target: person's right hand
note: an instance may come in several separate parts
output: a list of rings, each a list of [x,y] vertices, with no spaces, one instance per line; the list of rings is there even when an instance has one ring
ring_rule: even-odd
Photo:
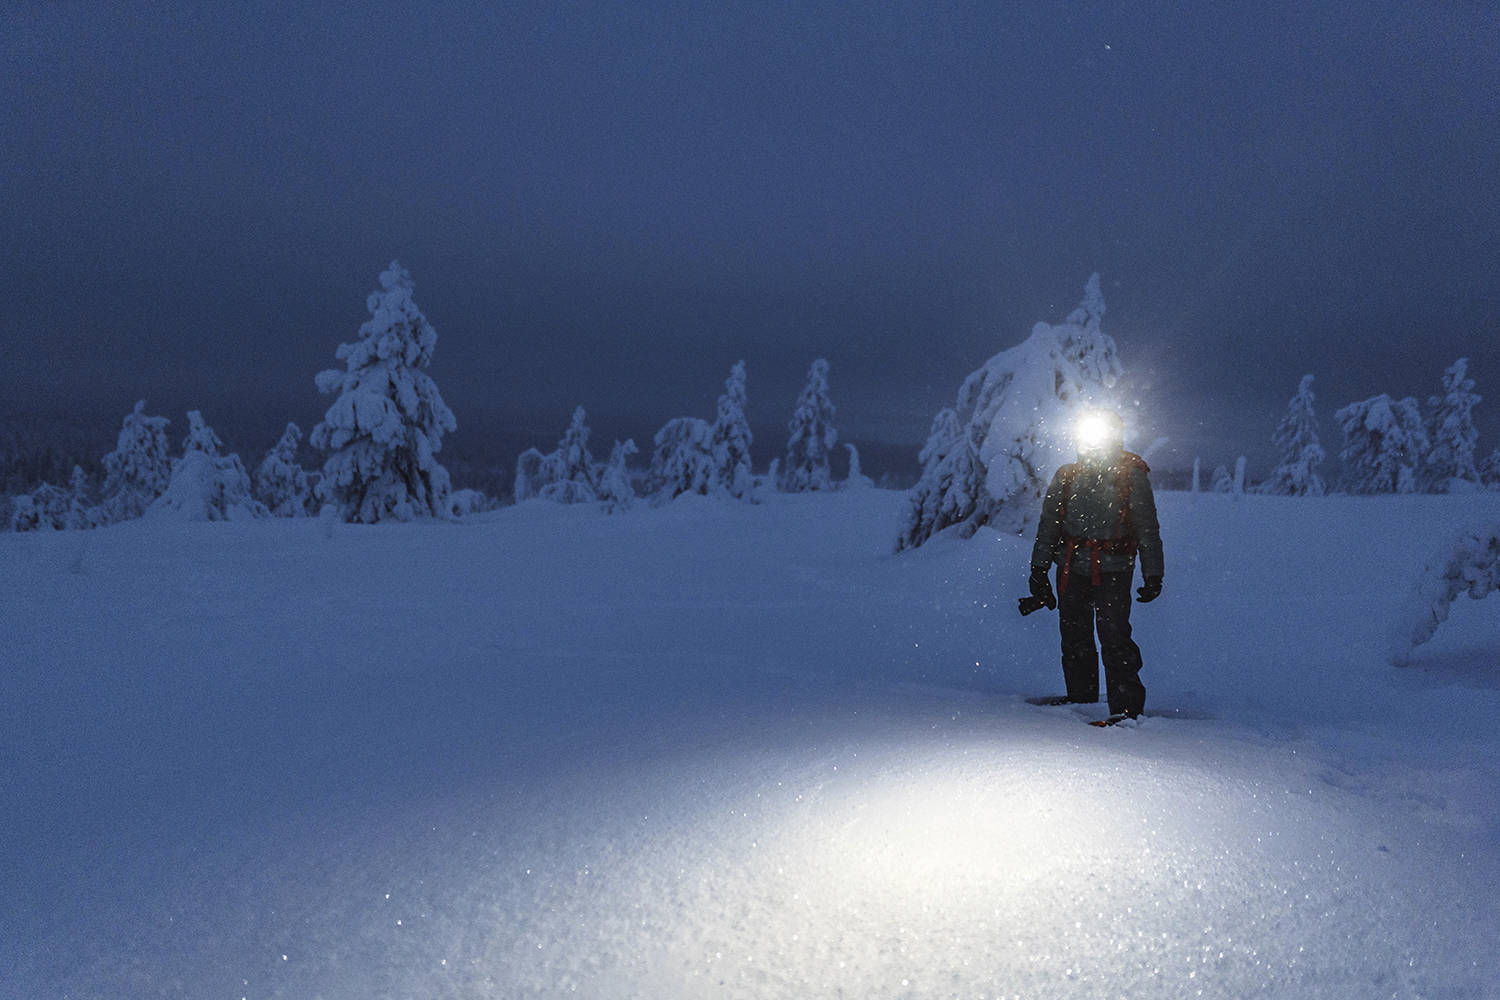
[[[1057,601],[1047,574],[1047,569],[1034,567],[1028,580],[1031,595],[1044,603],[1049,610],[1056,609]]]

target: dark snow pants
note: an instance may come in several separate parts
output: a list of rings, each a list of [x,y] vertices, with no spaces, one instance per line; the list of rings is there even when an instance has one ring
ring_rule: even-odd
[[[1109,713],[1140,714],[1144,709],[1145,689],[1138,676],[1142,665],[1141,651],[1132,639],[1130,622],[1132,573],[1101,573],[1099,585],[1093,585],[1089,572],[1070,572],[1065,592],[1058,596],[1062,649],[1062,663],[1068,697],[1076,701],[1097,701],[1099,697],[1099,660],[1102,653]],[[1097,652],[1094,640],[1096,627],[1099,643]]]

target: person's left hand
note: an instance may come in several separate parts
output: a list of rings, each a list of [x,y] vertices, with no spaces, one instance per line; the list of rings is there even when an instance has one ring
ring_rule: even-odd
[[[1163,580],[1161,576],[1153,576],[1144,578],[1143,585],[1137,591],[1139,603],[1148,603],[1156,599],[1162,592]]]

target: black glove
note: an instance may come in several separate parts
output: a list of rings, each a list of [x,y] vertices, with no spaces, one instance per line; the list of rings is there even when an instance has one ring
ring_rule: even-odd
[[[1161,594],[1163,581],[1161,576],[1144,577],[1143,586],[1137,589],[1139,603],[1148,603],[1154,600]]]
[[[1045,568],[1038,568],[1034,567],[1029,578],[1029,586],[1031,595],[1050,610],[1056,609],[1057,601]]]

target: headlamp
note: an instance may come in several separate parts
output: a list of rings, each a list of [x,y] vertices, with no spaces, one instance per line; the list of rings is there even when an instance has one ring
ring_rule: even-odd
[[[1104,414],[1094,410],[1082,416],[1076,426],[1076,435],[1079,451],[1098,451],[1102,449],[1118,436],[1117,426]]]

